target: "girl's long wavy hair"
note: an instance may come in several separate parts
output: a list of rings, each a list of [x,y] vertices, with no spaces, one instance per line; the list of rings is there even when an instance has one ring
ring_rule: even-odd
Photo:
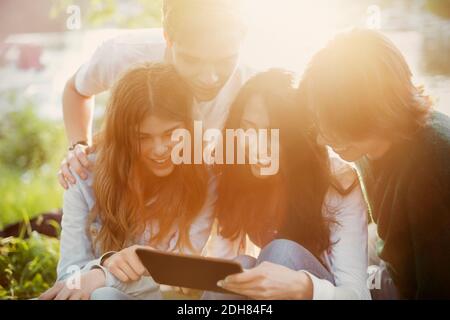
[[[179,230],[178,247],[192,247],[189,238],[189,231],[191,223],[202,207],[206,196],[207,184],[207,175],[202,166],[188,165],[178,165],[168,177],[157,178],[142,165],[139,134],[141,122],[149,115],[154,115],[160,118],[183,121],[188,129],[192,126],[191,113],[192,97],[185,85],[172,66],[161,64],[145,64],[128,71],[117,83],[112,91],[105,117],[104,128],[96,138],[96,147],[97,153],[94,170],[93,189],[96,202],[90,214],[89,227],[98,217],[102,225],[93,243],[94,247],[98,248],[103,252],[114,250],[120,250],[134,242],[142,235],[149,221],[158,222],[159,232],[150,239],[153,244],[165,238],[175,223]]]
[[[225,128],[230,129],[239,128],[245,107],[253,97],[261,97],[268,112],[271,128],[279,129],[280,139],[280,169],[277,175],[262,179],[253,176],[248,165],[224,165],[221,172],[216,210],[222,235],[229,238],[234,238],[246,232],[254,242],[259,245],[267,243],[264,238],[270,241],[272,231],[278,231],[278,235],[272,234],[274,238],[285,238],[298,242],[318,257],[331,246],[330,239],[331,225],[335,222],[333,218],[323,214],[323,206],[325,195],[334,182],[330,172],[328,151],[314,142],[316,134],[309,111],[298,103],[293,76],[286,71],[273,69],[255,76],[244,85],[231,108]]]

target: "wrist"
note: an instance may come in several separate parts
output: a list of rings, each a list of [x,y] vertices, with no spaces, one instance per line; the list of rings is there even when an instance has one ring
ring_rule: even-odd
[[[106,280],[106,276],[104,271],[100,268],[95,268],[90,271],[92,274],[94,279],[95,287],[101,287],[105,286]]]
[[[102,266],[106,266],[107,264],[107,263],[112,256],[116,253],[118,252],[116,251],[110,251],[108,252],[107,252],[100,257],[100,262],[98,263]]]
[[[313,298],[313,283],[310,277],[307,272],[301,271],[296,271],[297,276],[295,281],[293,283],[293,288],[294,292],[293,297],[296,300],[312,300]]]
[[[80,145],[88,147],[89,146],[89,142],[86,140],[78,140],[70,144],[69,148],[67,148],[71,151],[74,150],[77,145]]]

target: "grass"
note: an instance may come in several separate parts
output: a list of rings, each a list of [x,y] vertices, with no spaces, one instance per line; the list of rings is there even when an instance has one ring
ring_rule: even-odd
[[[0,206],[0,230],[5,228],[7,225],[16,223],[24,219],[30,219],[43,212],[47,212],[56,209],[61,208],[62,202],[63,188],[59,186],[56,176],[57,169],[52,166],[43,166],[40,170],[28,171],[24,173],[17,171],[9,170],[4,167],[0,167],[0,193],[1,197]]]
[[[24,239],[12,237],[0,239],[0,271],[0,300],[10,300],[35,298],[50,287],[54,282],[56,278],[56,266],[58,261],[59,251],[59,240],[33,232],[28,239]]]

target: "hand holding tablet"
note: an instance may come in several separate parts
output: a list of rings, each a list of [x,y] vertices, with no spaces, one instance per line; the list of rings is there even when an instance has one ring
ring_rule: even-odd
[[[227,293],[230,292],[217,286],[217,282],[232,274],[244,272],[240,264],[230,260],[181,254],[170,253],[153,249],[137,248],[136,253],[152,277],[157,283],[172,286],[190,288],[200,290]]]

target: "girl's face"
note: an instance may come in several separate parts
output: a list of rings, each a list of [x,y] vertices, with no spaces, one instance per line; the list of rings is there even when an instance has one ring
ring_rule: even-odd
[[[178,141],[172,141],[171,137],[174,130],[184,128],[184,123],[181,121],[163,118],[157,116],[151,115],[145,118],[141,124],[140,133],[141,161],[145,164],[146,168],[152,172],[156,177],[164,177],[170,175],[173,171],[175,167],[171,158],[171,150]]]
[[[245,142],[245,146],[246,162],[249,163],[249,158],[252,157],[256,160],[257,164],[250,164],[251,171],[254,176],[260,178],[270,177],[267,175],[261,175],[261,168],[265,168],[270,167],[271,163],[270,152],[271,148],[270,129],[270,117],[263,98],[258,95],[251,97],[244,108],[243,114],[241,119],[240,128],[246,131],[253,128],[256,132],[258,138],[258,129],[266,129],[268,134],[267,145],[267,153],[268,157],[260,157],[258,153],[254,154],[250,154],[252,149],[259,150],[259,145],[250,147],[248,144],[253,142],[247,140]]]

